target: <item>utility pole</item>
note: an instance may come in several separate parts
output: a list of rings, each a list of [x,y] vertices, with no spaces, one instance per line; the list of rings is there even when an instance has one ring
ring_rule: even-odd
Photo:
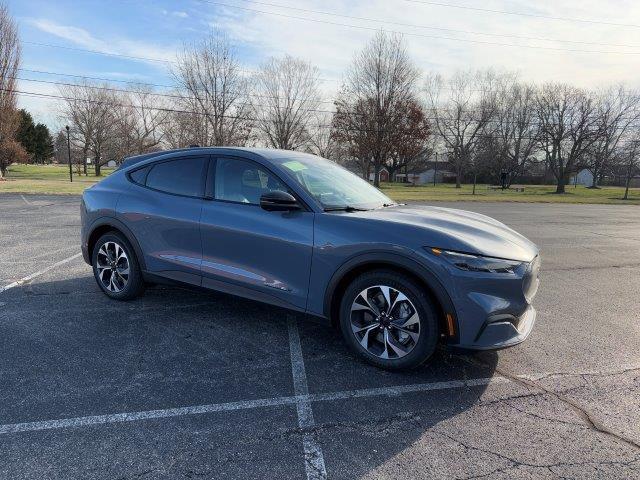
[[[69,172],[70,182],[73,182],[72,165],[71,157],[70,142],[69,126],[67,124],[65,127],[67,134],[68,157],[69,168]]]
[[[434,169],[433,184],[434,188],[436,185],[437,174],[438,158],[438,152],[435,152],[435,162]]]

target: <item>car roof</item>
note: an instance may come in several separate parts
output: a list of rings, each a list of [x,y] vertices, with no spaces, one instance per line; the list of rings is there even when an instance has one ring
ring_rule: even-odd
[[[301,152],[288,150],[264,148],[240,147],[190,147],[188,148],[163,150],[155,152],[127,157],[125,157],[119,168],[123,169],[139,163],[156,157],[174,153],[187,152],[193,153],[208,154],[220,153],[233,150],[241,152],[252,153],[268,159],[299,157],[310,157],[314,155]]]

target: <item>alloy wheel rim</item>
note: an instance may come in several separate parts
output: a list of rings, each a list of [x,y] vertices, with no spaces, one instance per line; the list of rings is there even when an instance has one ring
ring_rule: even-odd
[[[351,306],[350,321],[352,331],[359,344],[369,353],[382,359],[391,360],[402,358],[411,352],[417,343],[420,335],[420,318],[416,308],[406,295],[398,289],[384,285],[377,285],[366,288],[357,295]]]
[[[110,241],[104,243],[98,251],[96,265],[99,279],[104,288],[114,293],[118,293],[125,289],[129,281],[130,263],[125,251],[117,242]]]

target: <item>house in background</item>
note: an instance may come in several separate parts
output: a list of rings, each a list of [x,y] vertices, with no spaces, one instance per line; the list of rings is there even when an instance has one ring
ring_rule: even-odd
[[[431,161],[426,161],[423,166],[424,169],[418,171],[405,174],[406,173],[398,173],[394,175],[394,181],[401,182],[412,183],[418,185],[433,184],[435,176],[436,183],[445,183],[455,181],[455,173],[450,170],[449,162],[443,161],[437,162]]]
[[[417,185],[433,184],[435,175],[436,183],[448,183],[455,182],[455,173],[450,170],[450,164],[446,161],[435,162],[433,161],[427,161],[423,163],[423,168],[417,171],[406,173],[401,169],[395,173],[392,179],[388,169],[384,166],[380,171],[380,182],[387,182],[391,181],[401,183],[411,183]],[[370,172],[368,178],[372,183],[374,180],[374,172]],[[353,170],[356,175],[357,171]]]
[[[382,168],[379,173],[379,178],[380,182],[388,182],[390,177],[389,172],[386,167],[382,167]],[[372,183],[373,182],[375,178],[375,174],[376,173],[372,172],[369,175],[369,179]]]
[[[581,169],[577,174],[577,180],[575,175],[571,177],[568,183],[572,185],[576,183],[579,185],[588,186],[592,186],[593,182],[593,174],[587,169]]]

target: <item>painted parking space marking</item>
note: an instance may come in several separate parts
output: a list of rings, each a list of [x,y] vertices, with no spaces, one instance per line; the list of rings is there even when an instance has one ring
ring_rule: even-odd
[[[294,390],[295,395],[301,399],[296,404],[299,428],[308,429],[315,426],[312,407],[309,399],[307,378],[306,373],[297,323],[295,319],[292,315],[287,315],[287,319],[293,380]],[[306,432],[303,438],[303,443],[305,464],[305,468],[308,480],[325,479],[327,476],[322,450],[316,438],[312,433]]]
[[[89,416],[0,425],[0,434],[60,429],[106,424],[140,421],[149,419],[177,417],[258,408],[303,404],[309,404],[316,402],[343,400],[347,399],[385,396],[390,397],[413,393],[464,388],[471,388],[495,384],[510,383],[509,379],[499,376],[452,381],[425,383],[332,392],[251,400],[154,410]],[[303,419],[309,422],[308,411],[303,410]]]
[[[0,293],[8,290],[12,288],[20,286],[52,270],[57,267],[61,266],[70,262],[78,258],[83,254],[78,253],[70,257],[66,258],[47,267],[41,270],[20,279],[7,285],[0,287]]]
[[[293,404],[297,401],[295,397],[277,397],[270,399],[263,399],[186,407],[135,412],[111,414],[42,421],[0,425],[0,434],[60,429],[76,427],[82,427],[105,424],[129,422],[144,420],[203,414],[282,405]]]

